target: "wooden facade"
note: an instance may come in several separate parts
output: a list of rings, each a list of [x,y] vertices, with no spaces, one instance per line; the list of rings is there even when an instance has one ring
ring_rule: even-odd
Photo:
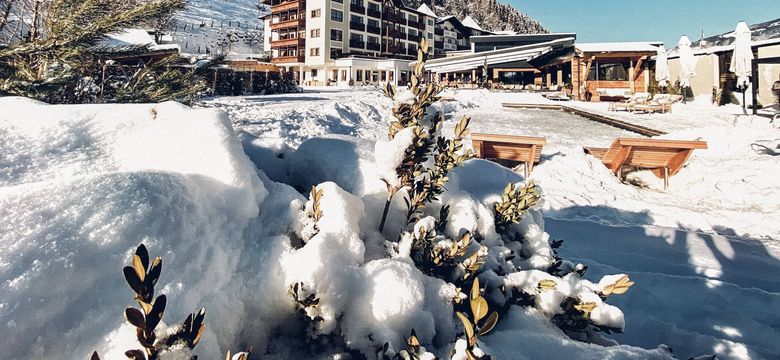
[[[542,81],[547,87],[562,86],[577,99],[584,101],[601,101],[620,100],[622,96],[614,96],[622,93],[627,95],[639,92],[647,92],[649,85],[649,74],[648,61],[655,52],[647,50],[641,51],[583,51],[575,46],[575,50],[556,56],[550,56],[542,62],[535,64],[542,73]],[[620,79],[603,79],[599,76],[605,76],[606,72],[602,73],[603,67],[597,69],[600,65],[620,67]]]

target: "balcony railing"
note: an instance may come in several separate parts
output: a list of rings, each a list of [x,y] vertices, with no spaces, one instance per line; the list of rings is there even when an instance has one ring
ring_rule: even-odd
[[[416,21],[408,20],[408,26],[410,27],[419,28],[421,23],[421,22]]]
[[[291,20],[281,21],[276,23],[272,23],[271,26],[271,30],[276,30],[288,28],[304,28],[306,23],[305,19],[289,19]]]
[[[288,56],[272,57],[271,60],[272,63],[301,63],[305,61],[305,57],[302,55],[298,55],[296,56]]]
[[[403,32],[399,30],[393,28],[385,27],[384,35],[396,38],[402,39],[406,39],[406,33]]]
[[[365,47],[365,42],[361,40],[357,40],[351,39],[349,42],[349,44],[351,48],[355,48],[364,49]]]
[[[381,11],[378,9],[376,9],[368,8],[366,14],[371,17],[378,18],[376,19],[381,18]]]
[[[407,49],[407,54],[410,55],[417,55],[417,49],[415,48],[410,47],[408,48]]]
[[[362,5],[364,4],[357,4],[351,3],[350,6],[350,11],[354,13],[364,14],[366,10],[366,8]]]
[[[420,35],[418,35],[408,34],[407,38],[409,41],[418,42],[420,41]]]
[[[384,52],[389,53],[397,54],[401,54],[405,53],[404,48],[399,44],[400,45],[389,44],[385,44],[384,48]]]
[[[296,9],[305,11],[306,5],[305,7],[305,1],[291,0],[293,1],[286,1],[271,7],[271,14],[275,13]]]
[[[365,31],[365,25],[364,23],[350,22],[350,29],[360,31]]]
[[[437,35],[441,35],[439,36],[443,35],[444,30],[440,28],[435,28],[434,32],[436,36]]]
[[[271,47],[280,47],[297,46],[301,46],[301,47],[305,46],[305,39],[303,38],[292,38],[288,39],[270,40]]]
[[[442,41],[434,41],[434,48],[437,49],[443,49],[444,47],[444,42]]]
[[[386,6],[384,12],[383,10],[385,20],[398,23],[405,23],[405,19],[398,13],[394,11],[390,8]]]
[[[380,34],[381,30],[378,26],[367,26],[366,31],[370,33],[376,34]]]
[[[377,43],[368,42],[366,45],[366,49],[376,51],[380,51],[380,45],[381,44]]]

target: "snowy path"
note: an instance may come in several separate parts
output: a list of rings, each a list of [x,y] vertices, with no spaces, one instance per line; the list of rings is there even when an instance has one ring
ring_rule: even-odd
[[[776,276],[780,271],[780,257],[771,254],[759,240],[743,239],[650,226],[616,226],[584,221],[547,218],[546,229],[553,238],[565,240],[560,253],[564,258],[588,264],[590,276],[600,276],[610,273],[627,273],[636,283],[630,297],[615,298],[615,304],[625,311],[627,322],[625,334],[614,336],[620,343],[652,348],[661,342],[672,347],[681,359],[707,352],[717,353],[726,358],[743,359],[757,358],[774,359],[780,356],[776,341],[780,336],[780,280]]]

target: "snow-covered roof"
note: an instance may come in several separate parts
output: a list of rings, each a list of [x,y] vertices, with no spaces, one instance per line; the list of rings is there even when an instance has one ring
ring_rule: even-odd
[[[425,69],[437,73],[460,71],[479,68],[485,65],[491,65],[500,64],[518,61],[526,61],[551,52],[557,47],[564,46],[571,46],[575,40],[574,36],[545,42],[476,53],[470,53],[429,60],[425,65]]]
[[[721,34],[709,37],[693,42],[692,47],[695,55],[709,54],[733,50],[734,30]],[[780,43],[780,18],[757,24],[750,25],[752,46],[759,46],[772,45]],[[678,57],[677,51],[677,47],[669,50],[669,57]]]
[[[161,45],[156,43],[154,39],[146,30],[140,29],[126,29],[124,30],[107,34],[104,39],[100,42],[100,46],[107,48],[120,49],[135,47],[146,47],[150,51],[179,50],[180,46],[177,44],[165,44]]]
[[[438,18],[438,17],[431,8],[426,5],[428,4],[422,3],[417,9],[417,11],[426,15],[430,16],[434,18]]]
[[[483,30],[475,20],[470,16],[466,16],[461,22],[464,26],[474,29],[481,30],[479,31]]]
[[[589,53],[621,52],[655,52],[658,50],[658,46],[662,44],[662,42],[610,42],[608,43],[579,43],[575,45],[578,50]]]

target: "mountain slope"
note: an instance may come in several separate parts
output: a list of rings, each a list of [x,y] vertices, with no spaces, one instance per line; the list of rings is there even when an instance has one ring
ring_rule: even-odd
[[[546,33],[548,32],[539,22],[520,12],[511,5],[507,4],[502,4],[495,0],[432,0],[435,13],[439,16],[453,15],[462,20],[467,16],[471,16],[483,29],[491,31],[512,31],[531,34],[536,33]],[[422,0],[413,0],[408,3],[418,7]],[[427,0],[424,2],[431,4]]]
[[[259,19],[258,0],[188,0],[187,8],[175,16],[176,24],[174,35],[174,42],[181,45],[183,51],[190,53],[220,53],[224,50],[233,53],[257,53],[261,52],[262,32],[262,24]]]

